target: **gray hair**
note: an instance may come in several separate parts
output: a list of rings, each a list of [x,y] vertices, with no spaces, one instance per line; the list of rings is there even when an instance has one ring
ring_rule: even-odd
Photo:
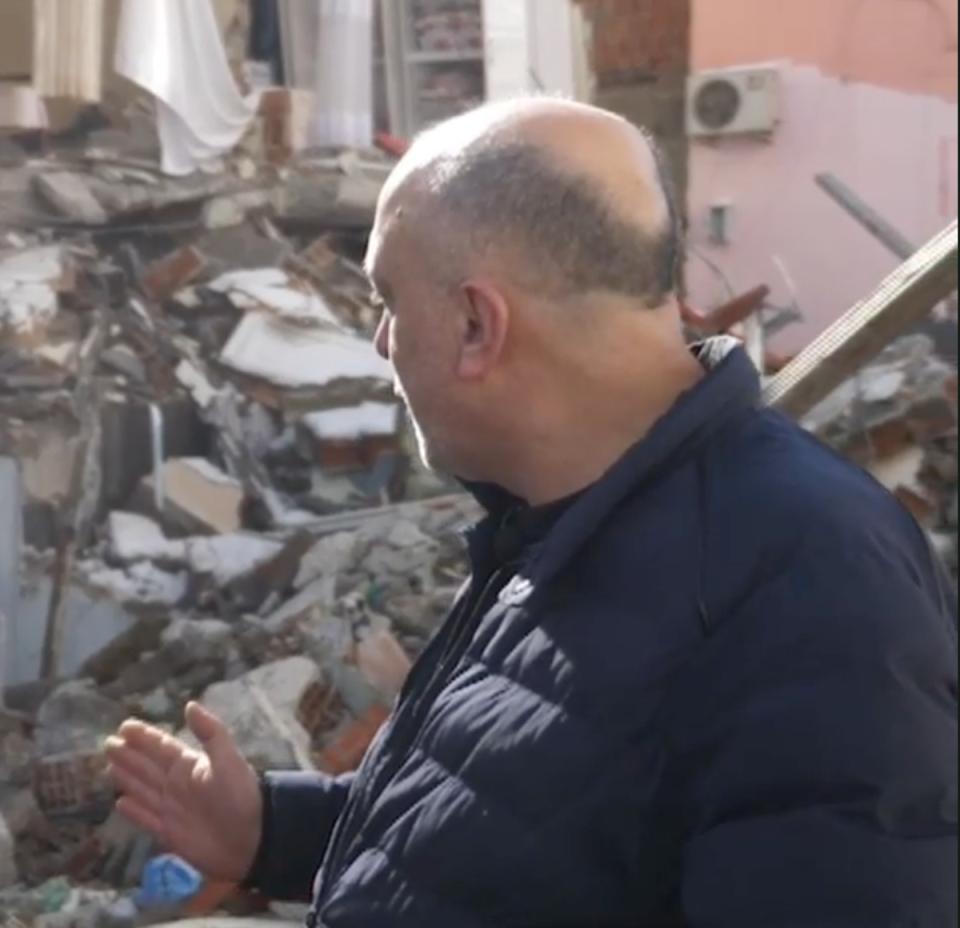
[[[619,215],[607,196],[591,178],[565,170],[556,158],[535,145],[517,142],[483,145],[442,164],[430,180],[431,205],[441,213],[431,217],[436,230],[447,239],[440,245],[450,258],[464,246],[474,255],[495,249],[511,259],[523,284],[560,300],[602,292],[639,299],[646,308],[661,307],[676,289],[682,233],[673,185],[659,149],[649,140],[655,155],[659,183],[667,204],[667,217],[658,227],[646,228]]]

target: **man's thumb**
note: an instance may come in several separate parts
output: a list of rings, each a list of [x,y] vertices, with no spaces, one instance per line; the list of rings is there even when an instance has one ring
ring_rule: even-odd
[[[233,748],[233,741],[228,731],[220,720],[199,703],[191,702],[186,706],[186,721],[189,729],[211,759],[224,750]]]

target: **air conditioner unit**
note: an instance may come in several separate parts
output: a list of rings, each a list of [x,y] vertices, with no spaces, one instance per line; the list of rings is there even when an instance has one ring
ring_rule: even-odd
[[[755,135],[766,136],[774,133],[780,118],[780,73],[775,67],[732,69],[696,74],[689,79],[687,97],[687,135],[692,138],[705,138],[738,135]]]

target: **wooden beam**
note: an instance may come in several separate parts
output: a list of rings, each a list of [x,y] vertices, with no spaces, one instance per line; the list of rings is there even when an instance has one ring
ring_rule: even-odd
[[[708,313],[701,313],[686,304],[680,304],[683,321],[701,337],[708,337],[725,333],[761,309],[770,292],[769,286],[760,286],[738,296]]]
[[[799,420],[860,369],[879,355],[884,348],[929,314],[936,306],[956,292],[958,284],[958,225],[956,219],[884,280],[872,295],[849,310],[808,347],[766,386],[763,397],[768,404]]]
[[[761,285],[714,310],[707,318],[710,331],[706,334],[713,335],[722,334],[743,323],[749,318],[762,310],[764,304],[770,294],[770,288],[765,285]]]

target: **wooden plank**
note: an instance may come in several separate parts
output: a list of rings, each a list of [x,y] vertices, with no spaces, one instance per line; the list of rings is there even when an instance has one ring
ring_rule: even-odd
[[[880,354],[884,348],[928,315],[933,308],[956,292],[958,283],[958,225],[956,220],[886,278],[872,295],[849,310],[809,346],[767,385],[763,395],[766,403],[799,420],[860,369]]]
[[[110,314],[101,309],[80,351],[79,368],[73,400],[74,413],[79,424],[80,442],[75,452],[67,495],[58,514],[58,537],[51,576],[53,584],[47,612],[41,655],[40,679],[52,681],[58,679],[67,617],[68,593],[78,553],[86,544],[99,489],[100,442],[101,438],[99,387],[96,380],[97,365],[110,328]]]

